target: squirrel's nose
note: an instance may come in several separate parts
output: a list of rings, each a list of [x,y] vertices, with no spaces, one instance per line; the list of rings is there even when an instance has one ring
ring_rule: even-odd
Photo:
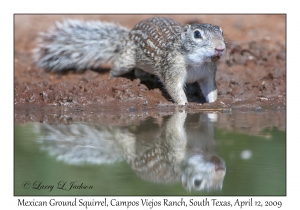
[[[214,44],[214,48],[216,55],[217,56],[221,56],[224,52],[226,48],[225,43],[221,41],[216,41]]]
[[[225,49],[226,48],[215,48],[215,56],[221,56]]]
[[[224,171],[225,169],[225,168],[222,161],[219,157],[215,156],[212,156],[210,161],[215,165],[215,170],[218,171]]]
[[[216,51],[220,53],[222,53],[224,50],[224,48],[215,48],[215,52]]]

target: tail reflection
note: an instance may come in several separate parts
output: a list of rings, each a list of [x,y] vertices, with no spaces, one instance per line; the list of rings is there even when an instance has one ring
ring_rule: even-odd
[[[218,157],[215,151],[214,126],[214,117],[217,115],[203,114],[186,115],[186,113],[177,112],[167,119],[164,119],[164,123],[162,127],[146,124],[137,127],[105,126],[90,124],[75,123],[71,125],[59,125],[35,124],[35,130],[39,137],[41,148],[59,160],[69,164],[111,164],[125,159],[138,176],[147,181],[161,183],[172,183],[181,182],[185,189],[189,191],[196,190],[221,190],[226,170],[224,161]]]

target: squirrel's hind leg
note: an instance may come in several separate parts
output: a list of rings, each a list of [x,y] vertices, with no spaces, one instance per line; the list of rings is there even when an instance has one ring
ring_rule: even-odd
[[[135,51],[134,46],[126,46],[126,49],[125,46],[121,52],[120,52],[115,56],[112,68],[110,72],[110,75],[114,77],[120,76],[129,72],[136,66]]]

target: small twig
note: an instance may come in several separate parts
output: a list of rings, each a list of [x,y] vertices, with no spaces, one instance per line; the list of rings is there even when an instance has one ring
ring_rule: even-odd
[[[232,109],[230,108],[191,108],[192,110],[199,111],[229,111]]]

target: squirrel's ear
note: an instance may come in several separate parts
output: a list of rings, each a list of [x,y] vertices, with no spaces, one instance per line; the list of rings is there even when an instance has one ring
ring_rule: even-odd
[[[192,26],[188,24],[183,27],[183,32],[187,32],[191,27]]]
[[[191,50],[190,39],[191,41],[190,33],[191,29],[191,25],[185,25],[183,28],[181,35],[181,39],[183,42],[183,48],[187,51]]]
[[[186,25],[182,28],[181,37],[182,40],[186,40],[188,32],[191,26],[191,25],[188,24]]]

